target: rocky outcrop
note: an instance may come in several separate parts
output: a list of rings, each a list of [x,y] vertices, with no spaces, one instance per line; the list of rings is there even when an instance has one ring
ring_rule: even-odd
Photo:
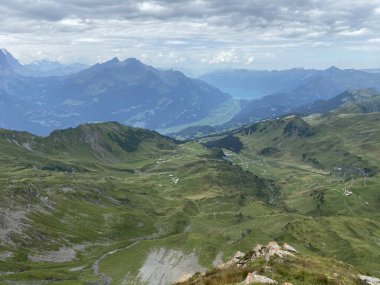
[[[258,258],[263,257],[268,261],[273,257],[277,256],[282,259],[287,259],[285,258],[293,257],[297,250],[293,247],[286,243],[281,246],[276,242],[272,241],[266,245],[262,245],[258,244],[249,252],[245,254],[239,251],[235,253],[234,257],[229,261],[218,266],[219,269],[227,268],[235,266],[238,267],[244,267],[249,262]]]
[[[236,266],[245,266],[246,263],[261,257],[264,257],[266,261],[269,261],[271,258],[276,256],[282,259],[285,259],[289,257],[293,257],[297,250],[289,244],[285,243],[281,246],[275,241],[272,241],[266,245],[267,246],[259,244],[254,247],[252,251],[242,257],[240,254],[234,256],[239,256],[240,259],[235,262]],[[248,274],[246,279],[244,280],[244,284],[258,283],[269,284],[278,284],[278,282],[265,276],[259,275],[256,271]],[[292,283],[285,283],[283,284],[288,285]],[[233,259],[228,262],[234,261]]]
[[[261,284],[294,285],[288,281],[293,281],[297,284],[347,284],[380,285],[380,279],[364,275],[360,275],[360,271],[351,266],[340,261],[315,257],[309,257],[300,253],[292,246],[286,243],[280,245],[276,242],[272,241],[265,245],[259,244],[246,253],[236,252],[232,259],[221,265],[203,274],[198,274],[188,279],[189,275],[183,277],[188,281],[180,284],[186,285],[197,284],[233,284],[246,285]],[[302,276],[302,281],[299,277]]]
[[[234,267],[245,267],[249,262],[254,260],[258,258],[263,258],[267,261],[274,257],[277,257],[281,259],[286,259],[290,257],[294,257],[297,250],[289,244],[285,243],[281,246],[276,242],[272,241],[265,245],[257,244],[252,250],[245,254],[239,251],[235,253],[234,257],[230,260],[224,263],[217,267],[219,269],[224,269]],[[265,276],[259,275],[256,271],[248,274],[243,284],[259,283],[268,284],[278,284],[278,282]],[[289,283],[283,283],[286,285],[292,285]]]

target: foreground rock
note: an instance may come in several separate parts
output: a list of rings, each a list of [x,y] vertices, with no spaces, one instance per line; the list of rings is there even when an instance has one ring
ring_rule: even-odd
[[[217,268],[222,269],[231,267],[235,266],[240,267],[245,267],[247,263],[254,260],[258,258],[264,257],[268,262],[272,257],[276,256],[282,259],[285,259],[290,257],[294,257],[294,255],[297,251],[295,248],[286,243],[285,243],[281,247],[277,242],[271,241],[266,246],[258,244],[249,253],[245,254],[239,251],[235,253],[234,257],[229,261],[218,266]]]
[[[355,267],[333,259],[315,256],[311,256],[300,253],[292,246],[286,243],[280,245],[276,242],[272,241],[265,245],[257,245],[245,254],[239,251],[235,253],[232,259],[217,267],[203,274],[200,273],[196,274],[189,279],[189,274],[178,280],[183,282],[176,285],[213,284],[238,284],[242,285],[265,284],[290,285],[294,282],[296,284],[333,284],[356,285],[360,284],[367,285],[380,285],[380,279],[373,277],[362,275],[360,271]]]

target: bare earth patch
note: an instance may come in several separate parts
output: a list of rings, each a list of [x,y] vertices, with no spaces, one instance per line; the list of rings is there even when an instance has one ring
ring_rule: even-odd
[[[223,254],[224,254],[223,252],[219,252],[215,258],[213,262],[213,265],[216,267],[221,265],[222,263],[223,265]]]
[[[26,215],[28,211],[26,210],[13,210],[7,209],[0,212],[0,244],[9,244],[13,245],[13,242],[11,238],[12,234],[18,234],[23,235],[23,230],[26,226],[26,221],[28,221]]]
[[[75,260],[76,256],[76,252],[74,249],[66,247],[62,247],[57,251],[48,251],[40,253],[34,254],[29,254],[28,256],[29,260],[33,261],[34,262],[58,262],[56,263],[69,262]]]
[[[198,258],[194,252],[190,254],[185,254],[181,251],[163,248],[159,248],[150,252],[143,266],[141,267],[139,277],[142,283],[150,285],[164,285],[171,284],[179,280],[185,276],[191,276],[197,272],[205,272],[207,269],[199,265]]]

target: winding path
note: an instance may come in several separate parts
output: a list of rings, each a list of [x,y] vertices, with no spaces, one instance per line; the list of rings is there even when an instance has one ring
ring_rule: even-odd
[[[125,247],[120,248],[115,250],[113,250],[104,254],[98,259],[95,261],[92,267],[93,269],[93,273],[97,276],[101,278],[102,282],[102,283],[98,285],[111,285],[113,279],[100,272],[100,262],[108,256],[116,253],[122,250],[124,250],[136,245],[143,239],[139,239],[141,240],[136,241],[129,245]]]

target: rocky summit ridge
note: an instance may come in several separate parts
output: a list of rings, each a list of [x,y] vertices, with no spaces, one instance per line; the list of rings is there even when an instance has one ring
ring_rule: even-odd
[[[238,250],[230,260],[205,273],[199,274],[192,276],[187,275],[186,278],[182,278],[180,284],[184,285],[191,284],[197,285],[204,284],[239,284],[243,285],[252,284],[278,284],[285,285],[308,284],[331,284],[344,285],[349,284],[380,285],[380,279],[373,277],[361,274],[353,267],[340,261],[325,259],[318,257],[305,256],[288,243],[284,243],[281,245],[274,241],[270,241],[267,245],[258,244],[245,254]]]

